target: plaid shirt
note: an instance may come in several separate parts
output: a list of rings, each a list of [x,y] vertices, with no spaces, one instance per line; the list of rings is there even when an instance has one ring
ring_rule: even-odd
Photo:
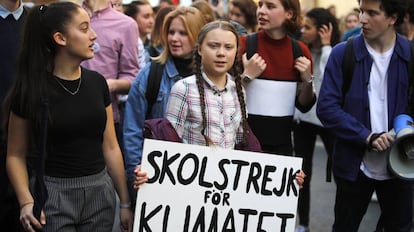
[[[203,73],[205,96],[206,112],[207,126],[205,131],[207,136],[213,141],[216,146],[229,149],[234,149],[235,144],[242,140],[241,111],[236,89],[235,83],[228,73],[226,86],[223,90],[219,90]],[[167,106],[166,117],[172,124],[183,141],[185,143],[191,144],[206,145],[205,139],[201,133],[202,127],[202,116],[200,104],[200,97],[196,82],[196,76],[194,75],[179,81],[172,87]]]

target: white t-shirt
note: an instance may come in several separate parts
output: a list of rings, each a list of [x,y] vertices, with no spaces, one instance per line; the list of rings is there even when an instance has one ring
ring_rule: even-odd
[[[388,132],[388,92],[387,90],[388,86],[387,82],[388,76],[387,72],[392,55],[394,50],[394,46],[384,53],[379,53],[366,43],[365,43],[368,51],[372,58],[373,62],[371,69],[368,88],[369,106],[370,111],[371,129],[373,133]],[[364,156],[361,165],[361,170],[369,177],[378,180],[384,180],[392,178],[390,177],[387,167],[387,155],[388,151],[381,152],[367,151]]]

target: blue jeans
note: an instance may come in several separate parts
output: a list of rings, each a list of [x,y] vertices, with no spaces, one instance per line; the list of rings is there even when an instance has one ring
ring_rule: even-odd
[[[412,220],[412,196],[411,183],[401,179],[393,179],[381,181],[368,178],[361,170],[356,181],[351,181],[337,177],[335,177],[337,188],[336,192],[335,213],[335,219],[333,227],[333,232],[357,232],[362,219],[367,210],[369,204],[374,190],[376,191],[381,210],[381,223],[384,230],[388,232],[410,232]]]

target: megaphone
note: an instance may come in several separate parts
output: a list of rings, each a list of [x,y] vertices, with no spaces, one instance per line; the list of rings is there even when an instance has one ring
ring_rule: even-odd
[[[388,160],[389,167],[394,174],[398,177],[405,180],[414,180],[414,133],[413,120],[410,116],[405,114],[402,114],[397,116],[394,120],[394,126],[395,140],[391,148],[390,148]]]

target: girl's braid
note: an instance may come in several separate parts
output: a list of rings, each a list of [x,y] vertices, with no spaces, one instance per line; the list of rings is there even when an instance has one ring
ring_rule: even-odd
[[[207,135],[206,133],[207,123],[206,110],[205,93],[203,79],[201,72],[201,56],[196,52],[195,53],[194,59],[195,63],[195,70],[194,72],[196,76],[196,82],[198,89],[198,90],[200,97],[200,104],[202,116],[202,124],[203,128],[201,131],[201,133],[204,137],[207,147],[211,144],[213,144],[211,140]],[[198,50],[198,44],[195,50],[196,51]]]
[[[243,137],[243,141],[241,142],[246,143],[247,141],[247,132],[248,134],[247,128],[247,124],[246,107],[244,94],[242,90],[242,86],[239,68],[239,63],[238,59],[235,59],[235,61],[233,65],[233,74],[236,86],[237,93],[240,106],[242,115],[242,119]]]

